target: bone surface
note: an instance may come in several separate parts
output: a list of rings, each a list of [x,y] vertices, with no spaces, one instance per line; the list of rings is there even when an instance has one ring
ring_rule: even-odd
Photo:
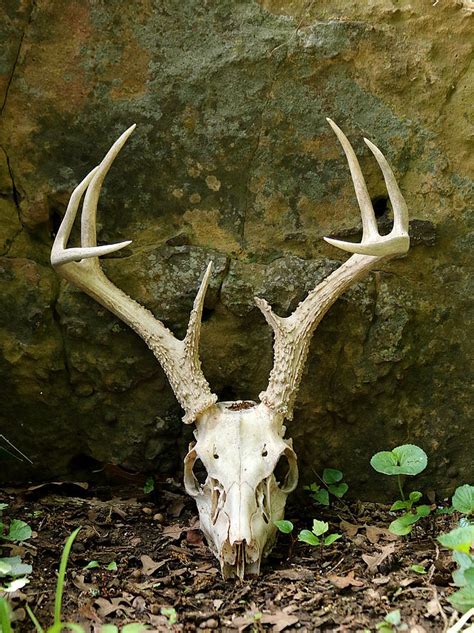
[[[328,119],[346,155],[361,213],[363,233],[361,242],[356,244],[326,237],[327,243],[353,254],[346,262],[313,289],[289,317],[281,317],[275,314],[264,298],[255,298],[256,303],[274,332],[274,361],[267,388],[259,395],[260,403],[250,401],[218,402],[202,372],[199,356],[200,325],[206,290],[212,273],[212,261],[204,272],[183,340],[177,339],[156,317],[114,285],[104,274],[98,258],[130,245],[129,241],[99,247],[96,242],[96,211],[102,183],[115,158],[135,128],[131,127],[121,135],[98,166],[92,170],[74,190],[52,248],[51,263],[60,275],[81,289],[129,325],[146,343],[159,361],[184,412],[183,422],[196,424],[195,439],[185,459],[185,489],[196,501],[202,528],[210,548],[219,560],[223,576],[227,578],[257,575],[263,558],[269,553],[276,537],[275,521],[283,519],[287,495],[296,487],[298,478],[297,462],[291,440],[285,438],[284,419],[292,420],[294,403],[314,330],[330,307],[345,290],[384,261],[407,252],[409,248],[407,207],[388,162],[376,146],[364,139],[381,168],[394,214],[393,229],[388,235],[380,236],[369,194],[356,156],[346,136],[334,122]],[[68,240],[83,196],[80,247],[68,247]],[[204,471],[201,482],[197,474],[199,464]]]

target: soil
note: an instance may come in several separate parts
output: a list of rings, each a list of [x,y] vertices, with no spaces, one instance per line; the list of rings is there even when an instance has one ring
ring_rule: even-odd
[[[185,495],[179,483],[169,479],[155,482],[154,492],[144,495],[142,482],[120,475],[121,486],[108,484],[56,483],[2,490],[1,500],[9,504],[6,517],[25,520],[34,530],[33,537],[24,545],[3,547],[3,555],[18,554],[34,567],[29,584],[11,596],[16,631],[28,633],[34,630],[24,609],[26,601],[44,627],[51,624],[58,564],[66,538],[76,527],[82,526],[70,555],[63,605],[63,619],[83,624],[87,631],[99,632],[103,623],[122,625],[129,622],[145,623],[154,631],[284,631],[333,632],[374,631],[388,613],[399,608],[404,630],[414,633],[445,631],[458,617],[445,598],[454,590],[450,587],[452,567],[449,553],[438,549],[436,535],[455,526],[456,515],[432,513],[406,537],[393,537],[386,528],[394,518],[386,506],[359,502],[326,509],[309,502],[287,508],[287,516],[295,523],[295,533],[311,526],[313,517],[330,522],[331,530],[344,536],[326,548],[311,547],[282,534],[258,578],[239,582],[222,580],[217,562],[204,543],[193,501]],[[411,565],[422,565],[425,574],[414,572]],[[94,568],[86,569],[89,562],[96,561]]]

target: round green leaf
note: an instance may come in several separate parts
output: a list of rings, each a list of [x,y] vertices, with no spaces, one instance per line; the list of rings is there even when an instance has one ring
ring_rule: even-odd
[[[329,527],[328,523],[317,520],[313,520],[312,532],[317,536],[319,536],[323,534],[328,531]]]
[[[474,486],[466,484],[457,488],[452,498],[452,505],[457,511],[468,515],[474,512]]]
[[[307,544],[312,545],[319,545],[320,541],[318,537],[310,531],[308,530],[302,530],[299,534],[298,536],[298,540]]]
[[[324,482],[327,484],[333,484],[338,482],[342,480],[343,476],[342,472],[336,469],[328,468],[324,469],[322,477]]]
[[[452,550],[463,552],[469,554],[470,549],[474,543],[474,525],[457,528],[446,534],[443,534],[437,537],[437,540],[445,547]]]
[[[341,484],[330,485],[328,486],[330,493],[339,498],[342,498],[344,495],[348,490],[349,486],[345,483],[339,483]]]
[[[474,586],[466,586],[448,597],[448,601],[452,604],[455,609],[459,611],[464,613],[468,611],[474,607]]]
[[[337,533],[332,533],[325,537],[324,541],[324,545],[326,546],[330,545],[337,540],[342,537],[342,535]]]
[[[378,453],[373,456],[370,462],[373,468],[378,472],[389,475],[417,475],[425,469],[427,464],[427,455],[422,449],[414,445],[407,444],[395,448],[391,451],[383,451]]]
[[[414,571],[414,572],[422,575],[427,573],[425,569],[422,565],[416,564],[414,564],[410,566],[410,570]]]
[[[23,521],[15,519],[11,521],[8,534],[3,537],[7,540],[16,542],[20,542],[28,540],[32,535],[32,531],[29,525]]]
[[[278,529],[281,533],[288,534],[292,532],[294,528],[294,526],[292,522],[288,520],[278,520],[280,521],[275,521],[274,524]]]
[[[100,567],[100,565],[99,561],[95,560],[91,560],[90,562],[86,564],[83,568],[84,570],[88,570],[98,568]]]
[[[417,517],[425,517],[429,515],[431,511],[431,510],[430,506],[426,505],[421,505],[414,508],[414,509],[416,513]]]

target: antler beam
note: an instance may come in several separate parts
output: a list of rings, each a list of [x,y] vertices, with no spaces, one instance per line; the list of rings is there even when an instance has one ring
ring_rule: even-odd
[[[212,268],[212,261],[208,266],[195,299],[185,338],[180,341],[148,310],[129,297],[106,277],[99,263],[99,256],[117,251],[132,242],[126,241],[106,246],[96,246],[96,215],[98,199],[103,181],[115,158],[135,128],[134,124],[115,142],[98,167],[91,171],[73,192],[64,218],[56,236],[51,253],[51,262],[58,274],[74,284],[130,326],[145,342],[157,358],[166,374],[175,394],[185,413],[183,421],[191,424],[196,417],[217,401],[217,396],[212,393],[202,372],[198,352],[203,304]],[[66,248],[80,202],[85,192],[81,221],[81,248]]]
[[[347,158],[362,219],[363,235],[360,243],[353,243],[327,238],[323,238],[329,243],[338,248],[354,253],[350,258],[309,293],[289,317],[283,318],[276,315],[264,299],[255,298],[255,302],[274,331],[274,362],[267,389],[258,396],[262,402],[288,419],[292,419],[294,402],[301,378],[313,332],[331,305],[354,283],[383,261],[406,253],[409,248],[408,223],[408,212],[407,207],[388,162],[378,148],[367,139],[363,139],[374,155],[382,171],[394,214],[394,222],[392,230],[388,235],[380,236],[378,230],[373,207],[359,163],[353,149],[345,135],[331,119],[327,119],[338,138]]]

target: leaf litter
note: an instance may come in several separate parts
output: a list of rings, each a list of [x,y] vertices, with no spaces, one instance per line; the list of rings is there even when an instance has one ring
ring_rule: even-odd
[[[44,485],[5,490],[13,519],[26,520],[33,530],[33,536],[21,553],[23,563],[33,567],[29,584],[9,595],[16,620],[16,631],[33,632],[24,609],[26,600],[40,621],[49,621],[52,612],[57,569],[63,543],[72,530],[81,524],[82,529],[73,547],[69,563],[63,613],[67,620],[79,622],[91,633],[99,632],[104,623],[120,626],[130,622],[146,623],[152,631],[269,631],[330,632],[373,631],[389,612],[399,608],[403,622],[416,633],[437,633],[457,617],[447,599],[452,590],[450,561],[438,548],[434,536],[451,528],[456,519],[453,515],[434,516],[417,526],[408,538],[395,537],[386,530],[393,517],[386,506],[357,502],[346,510],[316,509],[310,505],[288,508],[287,515],[295,524],[295,533],[309,525],[315,517],[342,531],[344,537],[329,547],[313,548],[298,542],[292,546],[288,535],[279,535],[277,546],[263,565],[261,577],[240,583],[221,580],[218,562],[206,546],[201,534],[193,501],[186,496],[177,482],[168,480],[156,484],[152,494],[145,495],[137,483],[118,488],[108,485]],[[427,574],[415,574],[412,565],[423,565]],[[164,614],[176,611],[176,623],[172,624]],[[101,561],[100,567],[84,569],[91,560]]]

